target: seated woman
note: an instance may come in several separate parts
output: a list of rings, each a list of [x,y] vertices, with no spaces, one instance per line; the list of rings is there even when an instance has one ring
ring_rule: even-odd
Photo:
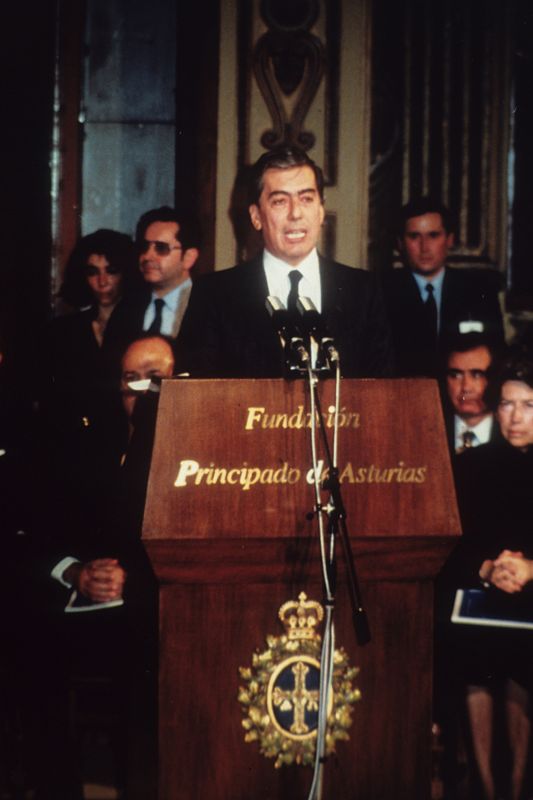
[[[533,573],[529,559],[533,554],[533,360],[522,354],[508,357],[501,367],[491,387],[502,438],[464,453],[456,459],[456,487],[464,534],[462,540],[446,564],[439,581],[441,607],[447,607],[447,619],[443,624],[440,645],[445,651],[446,668],[441,665],[440,680],[450,683],[454,674],[466,696],[466,707],[472,746],[483,798],[496,798],[493,734],[495,699],[503,694],[511,770],[504,796],[517,800],[522,796],[530,733],[530,697],[533,660],[533,631],[519,628],[453,624],[449,622],[450,600],[457,588],[484,587],[502,615],[510,618],[523,617],[529,610],[533,621],[533,595],[529,582]]]

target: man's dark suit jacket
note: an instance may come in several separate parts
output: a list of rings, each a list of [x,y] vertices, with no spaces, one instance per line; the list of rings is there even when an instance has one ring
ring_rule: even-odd
[[[108,323],[105,334],[107,346],[112,352],[115,363],[119,363],[122,355],[129,344],[143,333],[144,316],[152,296],[150,288],[143,286],[122,299],[115,309]]]
[[[265,306],[268,289],[261,256],[250,262],[202,277],[195,282],[177,343],[177,363],[180,370],[189,372],[194,377],[279,377],[283,375],[283,361],[280,341]],[[340,352],[342,374],[346,377],[372,377],[390,375],[392,371],[390,334],[379,289],[370,273],[320,258],[320,270],[322,293],[322,317]]]
[[[484,325],[484,331],[496,344],[503,343],[503,323],[498,297],[500,286],[500,276],[495,270],[483,269],[463,269],[446,267],[443,284],[440,317],[439,347],[437,351],[431,347],[431,335],[427,328],[427,323],[421,296],[411,270],[404,267],[387,271],[383,278],[383,291],[394,342],[396,374],[400,376],[436,376],[440,368],[439,358],[446,345],[446,339],[459,332],[459,322],[470,320],[481,321]]]
[[[93,492],[93,496],[76,487],[76,472],[73,480],[64,487],[57,478],[68,471],[70,466],[60,453],[58,458],[46,455],[40,471],[46,475],[41,479],[40,500],[44,545],[41,561],[42,571],[47,580],[55,564],[68,555],[84,562],[97,558],[114,557],[129,571],[135,569],[144,559],[140,542],[145,497],[150,467],[157,412],[158,395],[149,392],[138,397],[133,416],[134,432],[129,444],[124,439],[122,453],[126,454],[121,466],[120,451],[116,452],[115,472],[111,475],[111,465],[92,464],[93,469],[105,470],[111,482],[109,494],[103,501]],[[64,489],[59,496],[50,490],[54,485]],[[60,602],[64,591],[59,592]]]
[[[106,342],[115,355],[115,360],[120,358],[124,351],[130,343],[143,334],[144,319],[146,311],[152,300],[152,290],[147,284],[124,297],[113,312],[106,329]],[[170,338],[176,338],[188,300],[190,289],[181,293],[174,320],[174,330]]]

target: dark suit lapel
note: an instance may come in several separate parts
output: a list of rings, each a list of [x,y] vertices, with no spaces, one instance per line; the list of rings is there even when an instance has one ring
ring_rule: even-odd
[[[261,254],[251,261],[243,265],[244,275],[248,290],[255,296],[256,302],[263,302],[268,294],[268,286],[265,273],[263,266],[263,259]]]
[[[397,296],[392,298],[394,306],[394,315],[397,321],[395,326],[397,335],[402,343],[401,347],[402,357],[405,361],[408,374],[431,374],[434,351],[431,345],[432,335],[428,328],[428,323],[422,298],[415,278],[412,272],[408,267],[404,267],[396,284]]]
[[[247,320],[247,324],[251,325],[253,329],[260,328],[264,328],[269,321],[268,313],[265,304],[268,293],[268,286],[262,262],[262,254],[253,260],[242,265],[242,275],[238,289],[240,296],[240,305],[242,305],[242,311]]]
[[[441,312],[441,331],[445,329],[449,320],[453,319],[459,306],[461,299],[461,293],[457,285],[456,274],[446,266],[442,289]]]
[[[325,316],[337,307],[339,301],[338,292],[338,287],[333,278],[333,271],[334,263],[326,261],[323,257],[319,257],[319,267],[321,286],[322,312]]]
[[[405,279],[403,283],[403,287],[408,303],[408,307],[415,309],[421,316],[423,311],[423,302],[418,286],[411,270],[405,267]]]
[[[337,263],[319,256],[319,267],[321,284],[322,312],[326,320],[334,318],[346,310],[346,301],[354,299],[352,298],[345,298],[345,294],[343,290],[342,283],[339,278],[339,271]]]
[[[238,306],[240,318],[238,324],[240,333],[239,337],[242,363],[247,366],[245,371],[258,375],[269,376],[281,374],[282,364],[282,351],[278,335],[275,331],[269,314],[266,308],[266,299],[269,293],[261,254],[252,261],[243,264],[240,270],[239,283],[234,290],[239,293]]]

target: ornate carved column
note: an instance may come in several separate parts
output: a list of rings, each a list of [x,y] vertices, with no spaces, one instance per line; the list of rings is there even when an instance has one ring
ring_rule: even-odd
[[[366,218],[369,153],[368,141],[369,117],[369,17],[367,0],[302,0],[290,4],[272,0],[241,1],[233,8],[222,7],[221,62],[219,93],[216,269],[223,268],[250,254],[257,244],[250,236],[243,185],[245,170],[264,150],[284,142],[304,147],[324,170],[326,183],[326,218],[321,246],[323,252],[353,265],[364,266],[366,261]]]

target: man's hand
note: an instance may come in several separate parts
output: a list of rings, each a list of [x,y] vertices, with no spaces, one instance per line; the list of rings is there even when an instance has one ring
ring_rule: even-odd
[[[126,577],[126,572],[120,565],[117,559],[109,558],[100,558],[82,564],[78,563],[68,567],[64,574],[64,578],[81,594],[87,597],[93,602],[106,602],[121,598]]]

